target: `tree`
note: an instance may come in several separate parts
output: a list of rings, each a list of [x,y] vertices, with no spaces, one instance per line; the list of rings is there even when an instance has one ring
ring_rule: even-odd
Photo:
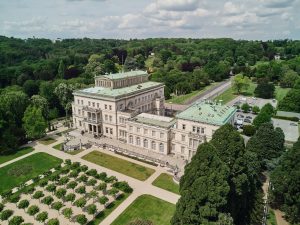
[[[75,195],[74,193],[70,193],[65,196],[65,201],[66,201],[69,202],[67,201],[73,202],[74,201],[76,196]]]
[[[38,214],[37,213],[36,220],[40,222],[45,222],[48,218],[48,214],[45,210],[44,212],[42,212]]]
[[[97,198],[98,194],[97,191],[93,190],[90,192],[89,191],[89,196],[93,199],[93,203],[94,203],[96,198]]]
[[[250,125],[244,125],[243,128],[243,134],[247,136],[253,136],[255,133],[256,132],[256,128],[254,126]]]
[[[265,104],[261,109],[261,113],[266,113],[271,116],[275,113],[274,107],[269,103]]]
[[[67,188],[70,189],[74,190],[75,188],[78,184],[76,181],[71,181],[67,184]],[[74,172],[73,170],[71,173]]]
[[[94,186],[97,182],[97,180],[93,178],[91,179],[89,179],[86,184],[88,186]]]
[[[104,204],[108,202],[109,199],[105,196],[101,196],[100,198],[99,196],[99,203],[104,205]]]
[[[96,190],[103,191],[103,193],[106,193],[107,185],[107,184],[103,182],[104,183],[100,183],[96,188]]]
[[[87,210],[88,214],[93,215],[97,212],[97,208],[95,204],[91,204],[87,206]]]
[[[14,212],[15,211],[13,211],[9,209],[5,210],[4,209],[0,215],[0,219],[3,221],[8,220],[8,218],[12,216]]]
[[[60,185],[64,185],[68,183],[69,179],[67,176],[63,176],[65,177],[61,177],[58,183]]]
[[[19,225],[23,223],[24,221],[23,217],[19,216],[15,216],[9,221],[9,225]]]
[[[45,133],[46,127],[47,129],[47,124],[45,120],[42,115],[41,109],[37,108],[33,106],[29,106],[26,110],[24,114],[23,122],[24,122],[23,126],[25,130],[28,137],[33,139],[42,137]]]
[[[275,87],[273,83],[269,83],[269,82],[264,81],[262,82],[258,82],[258,84],[254,91],[255,96],[266,99],[269,99],[274,97]]]
[[[247,144],[247,150],[256,153],[258,157],[258,159],[262,167],[265,167],[268,160],[273,160],[271,159],[277,158],[283,153],[284,149],[284,135],[281,129],[274,129],[273,125],[270,123],[263,123],[258,129],[255,135],[249,139],[248,143]]]
[[[84,214],[80,214],[76,216],[76,222],[77,222],[82,225],[86,224],[87,223],[87,219],[85,215]]]
[[[300,224],[300,200],[299,198],[300,192],[299,188],[300,184],[300,139],[299,139],[293,146],[290,150],[286,151],[280,159],[278,164],[274,171],[271,174],[270,180],[272,185],[270,196],[272,207],[279,208],[285,212],[287,220],[292,224]]]
[[[0,203],[0,214],[4,208],[4,204],[2,203]]]
[[[299,79],[299,75],[294,71],[289,69],[289,70],[285,72],[284,76],[281,78],[280,82],[280,86],[286,88],[292,88],[295,84],[295,82]]]
[[[23,89],[26,94],[30,97],[33,95],[36,95],[38,93],[39,89],[39,87],[36,81],[32,80],[27,80],[23,85]]]
[[[45,196],[47,197],[43,198],[41,202],[44,204],[48,205],[49,207],[54,200],[52,196]]]
[[[50,219],[47,223],[47,225],[59,225],[60,224],[58,219],[54,218]]]
[[[43,97],[39,95],[34,95],[31,97],[31,101],[32,105],[36,107],[41,109],[42,113],[43,116],[46,121],[47,121],[48,125],[48,129],[50,130],[50,126],[49,117],[50,112],[49,108],[49,104],[46,98]]]
[[[64,206],[62,202],[58,201],[56,202],[54,202],[51,206],[51,208],[57,210],[58,211]]]
[[[86,189],[85,186],[81,186],[76,189],[75,190],[76,193],[82,194],[86,193]]]
[[[245,103],[241,106],[241,110],[242,109],[244,113],[248,113],[250,109],[250,105],[246,103]]]
[[[24,209],[25,212],[25,210],[29,205],[29,201],[26,199],[24,199],[20,201],[18,205],[19,210],[20,209]]]
[[[73,213],[72,208],[64,208],[62,212],[65,218],[70,219]]]
[[[60,60],[59,66],[58,69],[57,78],[60,79],[64,79],[65,73],[65,69],[66,71],[65,65],[63,60]]]
[[[41,191],[36,191],[33,195],[32,197],[35,199],[39,199],[43,197],[44,197],[44,193]]]
[[[32,205],[31,207],[30,205],[27,211],[28,214],[32,216],[33,216],[39,212],[39,207],[35,205]]]
[[[271,116],[265,112],[261,112],[254,118],[253,123],[253,125],[257,128],[259,128],[262,124],[266,123],[270,123],[271,121]]]
[[[249,88],[251,80],[250,82],[250,79],[246,76],[242,75],[244,74],[239,74],[237,75],[236,75],[232,81],[232,86],[233,90],[234,90],[239,94],[242,92],[240,91],[245,91]]]
[[[61,83],[55,88],[54,92],[58,98],[61,105],[64,109],[66,114],[66,117],[68,117],[68,112],[70,111],[71,107],[71,103],[73,100],[73,91],[75,90],[75,86],[73,85],[69,85],[65,83]]]
[[[74,206],[75,205],[78,207],[82,208],[86,205],[86,201],[85,198],[84,199],[83,197],[78,199],[74,202]]]
[[[67,189],[61,188],[60,188],[55,192],[55,196],[60,199],[64,197],[67,191],[65,190]]]
[[[260,112],[260,108],[258,106],[254,106],[252,107],[252,111],[254,114],[258,114]]]
[[[279,102],[278,107],[278,109],[283,111],[298,112],[299,114],[300,110],[300,89],[296,89],[294,88],[292,89],[291,89],[283,99],[283,100]]]
[[[227,203],[227,196],[229,192],[229,186],[227,182],[229,174],[229,169],[221,160],[217,155],[214,147],[209,143],[204,143],[198,147],[198,149],[191,161],[185,168],[185,172],[180,181],[180,191],[181,197],[177,203],[175,213],[171,221],[171,225],[182,224],[206,224],[217,221],[218,217],[218,214],[224,210]]]
[[[55,192],[56,188],[56,185],[54,184],[49,184],[45,189],[50,192],[52,193]]]

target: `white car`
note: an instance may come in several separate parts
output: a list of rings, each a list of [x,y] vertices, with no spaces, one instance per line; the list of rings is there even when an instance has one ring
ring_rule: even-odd
[[[236,122],[237,125],[243,125],[243,120],[242,119],[238,119]]]

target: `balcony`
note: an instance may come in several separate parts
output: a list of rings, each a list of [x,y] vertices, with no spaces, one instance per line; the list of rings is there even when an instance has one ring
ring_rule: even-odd
[[[188,137],[200,140],[203,141],[201,140],[206,140],[206,135],[195,133],[189,132]]]
[[[84,111],[96,113],[101,112],[101,109],[92,108],[87,106],[85,106],[81,109]]]
[[[97,125],[98,123],[99,125],[102,121],[99,119],[85,118],[84,117],[84,122],[85,122]]]

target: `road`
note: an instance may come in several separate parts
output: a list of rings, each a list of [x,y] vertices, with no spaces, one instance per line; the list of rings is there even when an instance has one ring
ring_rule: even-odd
[[[195,102],[199,100],[210,99],[210,100],[222,93],[231,87],[231,79],[229,79],[227,80],[222,82],[216,86],[212,87],[211,89],[207,90],[200,94],[188,100],[186,104],[175,104],[165,103],[165,108],[172,110],[178,111],[182,111],[184,110]]]

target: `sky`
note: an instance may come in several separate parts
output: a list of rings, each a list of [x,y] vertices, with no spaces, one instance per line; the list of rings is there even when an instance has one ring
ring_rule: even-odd
[[[201,38],[211,38],[228,37],[236,39],[259,40],[290,39],[300,39],[300,0],[173,0],[0,0],[0,35],[24,38],[34,37],[55,39],[60,38],[119,38],[117,39],[168,37]]]

